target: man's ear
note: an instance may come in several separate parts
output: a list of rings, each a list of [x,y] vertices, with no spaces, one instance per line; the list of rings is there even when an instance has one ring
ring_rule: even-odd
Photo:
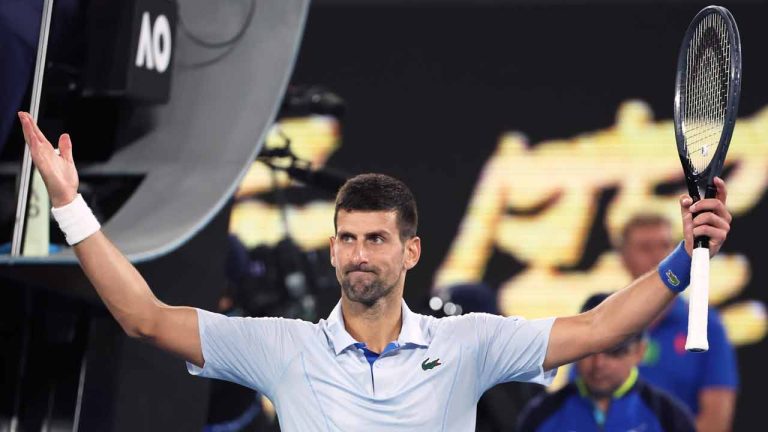
[[[420,258],[421,250],[421,242],[419,236],[415,236],[407,240],[406,239],[405,250],[405,266],[407,270],[409,270],[414,267],[418,262]]]
[[[334,252],[335,236],[333,236],[329,237],[330,258],[331,266],[335,268],[336,267],[335,260]]]

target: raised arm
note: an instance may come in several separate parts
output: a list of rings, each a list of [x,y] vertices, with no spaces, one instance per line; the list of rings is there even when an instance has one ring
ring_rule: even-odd
[[[674,298],[675,294],[663,283],[657,271],[655,270],[642,276],[627,287],[613,294],[597,307],[587,312],[569,317],[557,318],[552,328],[544,366],[548,370],[575,361],[585,356],[612,348],[630,336],[643,330],[657,317]],[[691,255],[694,236],[706,235],[710,237],[710,254],[714,254],[720,249],[729,231],[732,218],[725,205],[727,192],[723,181],[716,177],[717,197],[710,199],[704,199],[692,205],[692,198],[685,196],[680,199],[686,250]]]
[[[129,336],[146,340],[198,366],[204,363],[199,336],[197,314],[193,308],[167,306],[156,298],[143,278],[136,269],[109,240],[101,231],[98,231],[74,245],[74,250],[82,268],[111,313]],[[19,113],[25,138],[33,161],[44,181],[54,208],[60,208],[70,203],[76,198],[79,181],[72,154],[72,144],[68,134],[60,136],[58,144],[60,154],[56,152],[28,113]]]

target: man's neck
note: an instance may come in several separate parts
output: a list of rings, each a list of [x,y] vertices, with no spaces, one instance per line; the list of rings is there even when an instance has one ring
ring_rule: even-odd
[[[392,296],[379,299],[373,306],[367,306],[363,304],[350,301],[343,297],[341,301],[342,313],[346,330],[355,340],[365,343],[368,349],[377,353],[381,353],[389,343],[398,338],[402,325],[402,307],[401,296]]]
[[[593,397],[592,399],[594,404],[601,412],[606,413],[607,413],[609,407],[611,402],[611,397],[601,397],[597,398]]]

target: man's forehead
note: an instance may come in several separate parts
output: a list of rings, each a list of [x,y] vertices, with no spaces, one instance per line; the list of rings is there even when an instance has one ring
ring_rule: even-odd
[[[654,224],[650,225],[641,225],[633,227],[627,232],[626,242],[648,242],[660,239],[669,240],[671,241],[672,233],[671,227],[667,224]]]
[[[361,231],[365,232],[370,231],[397,231],[397,213],[395,210],[387,211],[371,211],[349,210],[339,209],[336,220],[337,226],[337,231],[345,231],[356,232]]]

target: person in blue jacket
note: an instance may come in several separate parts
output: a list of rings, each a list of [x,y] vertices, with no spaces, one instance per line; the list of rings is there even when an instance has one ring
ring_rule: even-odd
[[[685,404],[695,416],[698,432],[723,432],[731,430],[735,409],[738,386],[738,367],[734,350],[726,335],[725,329],[716,310],[711,308],[708,315],[707,335],[709,342],[709,351],[702,353],[690,353],[685,350],[688,320],[688,303],[678,296],[648,329],[648,348],[639,368],[640,377],[671,394]],[[621,234],[621,243],[618,248],[624,266],[630,276],[636,277],[656,268],[658,264],[675,246],[671,222],[665,217],[651,213],[640,213],[633,216],[625,225]]]
[[[686,408],[667,394],[640,379],[637,366],[643,358],[646,346],[643,334],[635,334],[611,350],[586,357],[576,363],[577,375],[575,380],[555,393],[543,395],[531,401],[519,419],[518,430],[544,432],[553,431],[696,431],[693,418]],[[583,306],[582,312],[592,309],[610,295],[601,293],[591,296]]]

